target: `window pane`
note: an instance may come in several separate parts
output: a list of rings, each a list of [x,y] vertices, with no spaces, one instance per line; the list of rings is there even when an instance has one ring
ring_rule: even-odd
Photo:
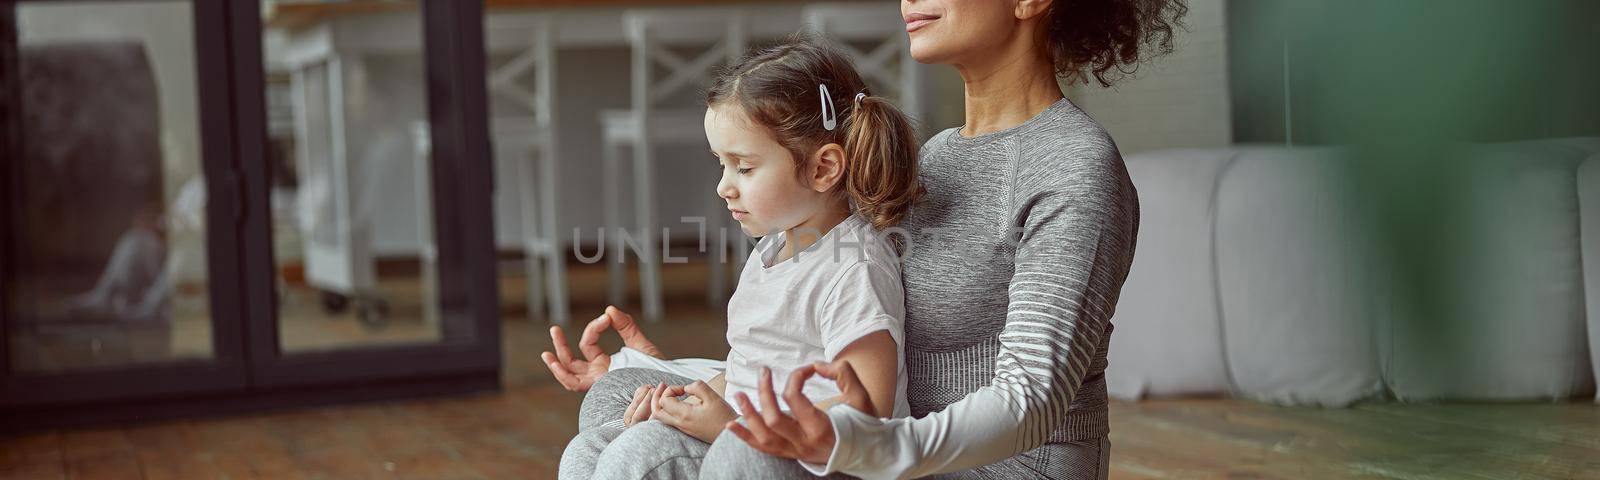
[[[269,3],[263,14],[273,181],[273,232],[278,274],[280,347],[286,353],[440,341],[443,337],[436,290],[430,166],[421,18],[416,2]]]
[[[206,192],[201,166],[192,5],[187,2],[67,2],[25,3],[16,6],[18,67],[9,81],[20,85],[20,119],[20,160],[4,162],[14,205],[3,222],[14,243],[8,261],[13,267],[7,309],[12,369],[22,372],[43,372],[211,357],[213,352],[205,241]]]

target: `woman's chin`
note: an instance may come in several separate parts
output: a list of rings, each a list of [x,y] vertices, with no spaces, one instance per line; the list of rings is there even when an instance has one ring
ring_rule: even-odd
[[[909,50],[910,55],[913,60],[919,63],[926,64],[941,64],[946,62],[940,48],[934,40],[930,38],[923,39],[912,39],[910,43]]]

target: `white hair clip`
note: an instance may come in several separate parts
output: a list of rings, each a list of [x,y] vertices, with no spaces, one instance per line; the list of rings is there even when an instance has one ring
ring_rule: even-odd
[[[867,96],[864,92],[857,94],[854,99],[854,103],[858,104]]]
[[[823,126],[826,130],[831,131],[837,128],[837,113],[825,84],[819,84],[819,92],[820,96]]]

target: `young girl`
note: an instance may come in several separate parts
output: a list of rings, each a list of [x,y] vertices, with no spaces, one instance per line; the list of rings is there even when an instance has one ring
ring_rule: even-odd
[[[708,94],[704,128],[721,177],[716,190],[745,232],[760,239],[729,302],[727,339],[731,347],[723,374],[709,380],[640,386],[624,418],[604,424],[589,423],[569,445],[560,463],[561,478],[694,478],[709,446],[742,411],[752,411],[758,384],[823,369],[858,378],[865,392],[841,392],[833,381],[812,377],[801,390],[759,399],[763,411],[786,409],[789,403],[816,403],[821,407],[864,395],[879,417],[906,416],[905,370],[902,358],[904,303],[898,254],[884,231],[898,223],[922,192],[917,176],[916,137],[908,119],[882,98],[873,97],[847,58],[828,45],[800,36],[781,45],[754,51],[718,76]],[[608,375],[629,375],[629,369],[614,369]]]

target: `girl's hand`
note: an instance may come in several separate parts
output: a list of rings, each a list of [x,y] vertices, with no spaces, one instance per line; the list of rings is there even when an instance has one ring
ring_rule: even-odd
[[[631,403],[624,413],[623,420],[625,428],[651,419],[655,408],[654,402],[657,392],[667,388],[664,384],[653,386],[648,385],[637,388]]]
[[[585,328],[578,344],[584,359],[574,359],[568,347],[564,333],[560,326],[553,326],[550,331],[555,353],[543,351],[541,357],[557,380],[569,391],[585,392],[610,369],[610,357],[598,344],[600,336],[608,329],[616,330],[626,346],[658,358],[664,358],[660,350],[646,338],[631,316],[614,307],[608,306],[605,314],[592,320]]]
[[[656,405],[658,409],[653,413],[654,418],[708,444],[714,442],[728,424],[739,417],[722,397],[706,383],[702,381],[697,381],[685,387],[669,387],[657,393]],[[688,399],[680,400],[676,397],[688,395]]]
[[[815,464],[826,464],[832,453],[836,442],[835,433],[827,415],[810,402],[801,392],[804,383],[814,374],[834,380],[840,389],[843,403],[864,412],[873,411],[867,391],[848,363],[825,364],[820,362],[795,370],[789,379],[784,396],[793,416],[784,414],[778,407],[771,380],[770,370],[764,368],[758,385],[762,406],[759,412],[743,392],[737,394],[746,422],[742,425],[737,422],[728,422],[726,428],[755,449],[776,456],[800,460]]]
[[[605,326],[614,329],[622,339],[625,346],[631,348],[658,359],[667,359],[660,349],[649,340],[638,326],[632,316],[613,306],[608,306],[605,310]],[[599,333],[603,332],[604,327],[595,333],[596,340]]]

